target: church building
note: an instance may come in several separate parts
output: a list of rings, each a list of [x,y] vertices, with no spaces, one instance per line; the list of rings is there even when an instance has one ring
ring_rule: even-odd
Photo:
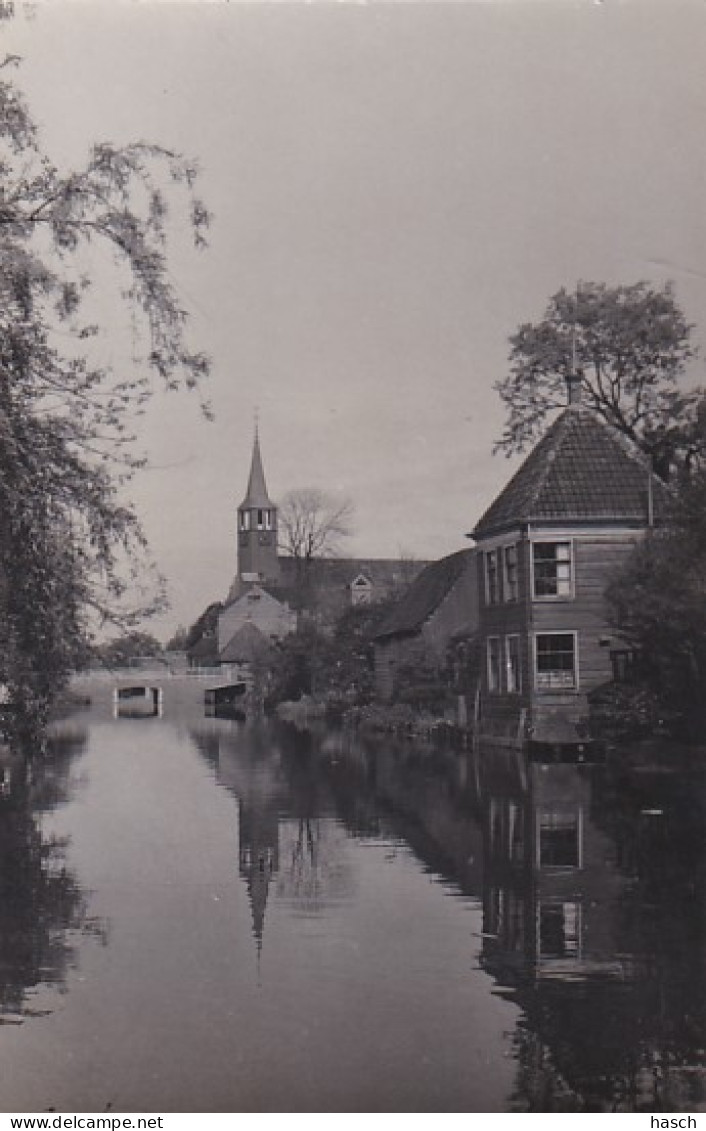
[[[252,663],[274,643],[294,631],[300,617],[306,617],[325,631],[351,606],[374,603],[401,594],[428,562],[397,559],[374,559],[323,557],[307,563],[306,587],[302,585],[301,562],[278,552],[278,509],[268,493],[258,431],[256,427],[246,493],[237,510],[237,570],[225,601],[218,615],[216,629],[209,643],[198,642],[202,656],[208,650],[210,663]]]

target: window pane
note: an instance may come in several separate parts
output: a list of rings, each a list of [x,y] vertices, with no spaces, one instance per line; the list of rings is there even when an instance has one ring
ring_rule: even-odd
[[[487,639],[488,680],[488,686],[490,691],[499,691],[501,686],[500,673],[500,639],[496,637]]]
[[[533,543],[534,591],[535,597],[571,596],[571,579],[572,575],[571,542],[559,542],[555,543]]]
[[[576,810],[540,811],[539,818],[539,866],[570,867],[578,867],[580,862],[579,843],[579,815]]]
[[[540,903],[538,910],[539,957],[544,958],[566,958],[577,957],[580,952],[581,917],[579,904],[574,902],[558,903]]]
[[[541,634],[536,637],[536,683],[539,688],[570,688],[575,686],[574,635],[569,633],[560,634]]]

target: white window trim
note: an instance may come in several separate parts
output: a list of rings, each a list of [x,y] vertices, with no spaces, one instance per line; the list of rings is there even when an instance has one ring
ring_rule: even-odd
[[[530,544],[530,586],[531,600],[542,604],[547,603],[565,602],[575,599],[575,539],[571,537],[556,535],[558,536],[532,537]],[[534,546],[540,544],[558,544],[561,543],[568,543],[570,547],[570,593],[566,595],[536,595],[535,586],[535,575]]]
[[[502,552],[500,546],[495,546],[483,552],[483,568],[485,595],[485,603],[486,607],[495,608],[502,604],[503,591],[502,580]],[[490,602],[490,590],[488,566],[488,559],[491,554],[495,557],[497,592],[497,601]]]
[[[498,635],[486,636],[486,666],[487,684],[489,693],[494,694],[502,693],[503,687],[502,671],[503,667],[503,652],[502,637]],[[498,645],[498,679],[499,685],[494,688],[491,685],[491,654],[490,641],[497,641]]]
[[[533,634],[533,684],[536,692],[550,694],[574,693],[580,690],[580,668],[579,645],[579,635],[578,630],[564,629],[553,630],[549,629],[544,629]],[[571,635],[574,639],[574,686],[570,688],[548,688],[539,686],[537,678],[538,674],[537,661],[538,654],[537,643],[538,637],[549,635]]]
[[[539,965],[542,966],[565,962],[575,963],[582,960],[584,951],[583,942],[584,917],[583,912],[583,901],[579,898],[557,899],[546,896],[537,901],[535,917],[536,945],[536,951]],[[576,906],[577,916],[577,949],[575,955],[564,959],[554,957],[542,953],[540,928],[541,924],[541,907],[550,907],[559,904],[563,905],[570,904]]]
[[[505,676],[505,689],[508,694],[518,695],[522,694],[522,660],[521,637],[519,633],[510,633],[505,636],[503,642],[503,652]],[[518,674],[517,687],[510,689],[508,676],[510,671],[509,652],[508,642],[512,639],[517,640],[518,664],[517,676]]]
[[[512,541],[505,544],[500,548],[502,580],[502,590],[503,604],[517,604],[520,596],[519,575],[520,543],[516,541]],[[516,592],[514,597],[508,596],[510,589],[506,565],[506,551],[512,548],[515,550],[515,586]]]

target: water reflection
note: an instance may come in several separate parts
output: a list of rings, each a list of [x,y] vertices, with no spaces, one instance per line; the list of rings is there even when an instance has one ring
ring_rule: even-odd
[[[322,912],[334,901],[348,898],[352,878],[343,858],[335,804],[308,734],[284,727],[276,732],[266,726],[250,726],[246,730],[220,722],[191,729],[192,740],[213,769],[217,783],[233,795],[238,805],[239,872],[248,892],[252,916],[252,928],[259,954],[262,949],[266,910],[272,888],[281,904],[296,915],[314,915]]]
[[[474,756],[416,751],[402,745],[368,742],[345,732],[303,732],[285,726],[273,732],[214,731],[193,733],[200,750],[214,764],[217,780],[239,800],[239,870],[250,897],[255,938],[261,948],[267,906],[273,891],[301,913],[314,913],[329,900],[351,895],[353,881],[337,851],[337,828],[356,838],[379,838],[411,848],[429,875],[460,895],[482,901],[484,922],[479,961],[499,992],[521,1008],[521,1019],[512,1041],[518,1068],[511,1106],[522,1111],[611,1110],[697,1110],[705,1101],[703,929],[704,871],[704,779],[588,766],[528,764],[520,756],[482,750]]]
[[[72,933],[104,935],[102,926],[90,919],[87,897],[66,863],[67,843],[42,829],[42,816],[63,803],[69,795],[72,766],[85,747],[87,732],[69,724],[56,729],[49,742],[45,757],[29,767],[18,757],[4,767],[3,788],[0,797],[0,1024],[20,1024],[24,1018],[46,1011],[36,1003],[35,990],[44,985],[63,987],[67,971],[76,957]]]

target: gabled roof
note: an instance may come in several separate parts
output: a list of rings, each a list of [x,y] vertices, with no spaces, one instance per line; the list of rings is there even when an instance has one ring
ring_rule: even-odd
[[[269,646],[265,636],[257,626],[252,623],[246,623],[239,628],[220,653],[219,659],[224,662],[250,662],[266,651]]]
[[[202,661],[215,660],[217,656],[217,647],[216,640],[213,634],[206,633],[198,639],[195,644],[187,649],[187,653],[191,661]]]
[[[670,500],[669,489],[651,473],[649,461],[632,443],[585,406],[578,404],[568,406],[551,426],[477,524],[472,537],[479,539],[524,523],[541,521],[552,522],[599,521],[647,524],[650,492],[656,519],[664,515]]]
[[[417,633],[440,605],[458,580],[467,568],[474,555],[474,550],[464,549],[428,565],[417,577],[407,592],[386,617],[376,635],[375,640],[385,637]]]
[[[256,430],[254,439],[250,473],[246,495],[240,508],[273,508],[273,504],[268,496],[261,457],[258,432]]]

